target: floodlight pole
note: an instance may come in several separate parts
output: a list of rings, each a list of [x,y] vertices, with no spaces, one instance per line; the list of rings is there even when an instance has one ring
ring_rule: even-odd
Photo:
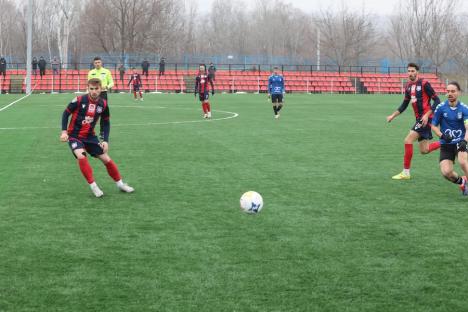
[[[29,94],[31,91],[31,83],[32,61],[32,0],[28,0],[27,24],[27,54],[26,67],[27,71],[26,82],[26,94]]]
[[[317,26],[317,71],[320,71],[320,30]]]

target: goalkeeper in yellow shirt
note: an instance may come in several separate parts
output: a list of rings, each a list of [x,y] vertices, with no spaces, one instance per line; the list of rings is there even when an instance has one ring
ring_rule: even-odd
[[[101,80],[102,90],[99,96],[103,99],[108,100],[107,95],[107,91],[113,87],[114,85],[113,79],[110,70],[106,69],[107,68],[102,67],[102,62],[101,58],[97,56],[98,57],[95,57],[93,61],[94,69],[90,70],[88,74],[88,81],[93,78],[97,78]]]

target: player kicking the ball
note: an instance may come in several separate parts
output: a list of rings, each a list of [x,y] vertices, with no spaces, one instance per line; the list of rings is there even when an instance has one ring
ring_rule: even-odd
[[[448,100],[443,103],[438,105],[435,110],[432,122],[432,128],[437,135],[441,138],[440,157],[440,169],[443,176],[448,180],[459,185],[463,195],[468,195],[468,189],[466,176],[468,176],[467,139],[468,141],[468,107],[463,103],[457,100],[461,90],[458,82],[452,81],[447,86],[447,94]],[[457,157],[459,164],[465,175],[461,177],[453,170],[453,165]]]
[[[89,184],[91,190],[96,197],[102,197],[103,193],[96,183],[93,176],[93,171],[88,161],[87,153],[94,157],[98,158],[105,166],[108,173],[116,183],[117,187],[122,191],[127,193],[131,193],[135,190],[123,182],[118,169],[116,165],[107,153],[110,128],[110,119],[109,108],[106,100],[100,98],[100,93],[102,89],[100,79],[94,78],[88,81],[88,94],[77,97],[68,105],[62,116],[62,132],[60,138],[62,142],[68,142],[73,154],[77,160],[80,169],[83,175]],[[95,126],[100,118],[100,126],[102,142],[96,137],[94,130]],[[68,120],[70,115],[72,116],[69,125]]]
[[[196,78],[195,85],[195,98],[199,93],[199,99],[202,104],[202,109],[204,114],[204,118],[211,118],[211,109],[209,101],[209,92],[211,86],[211,94],[214,95],[214,85],[212,80],[208,74],[207,74],[205,65],[201,64],[199,67],[199,72]]]

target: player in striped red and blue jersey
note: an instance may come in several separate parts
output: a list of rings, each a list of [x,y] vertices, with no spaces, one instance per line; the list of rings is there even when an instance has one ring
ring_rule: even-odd
[[[108,147],[110,128],[110,119],[109,108],[106,101],[99,96],[102,89],[100,79],[94,78],[88,81],[88,94],[75,98],[67,107],[62,116],[62,132],[60,138],[62,142],[68,142],[73,154],[77,159],[79,167],[83,175],[89,184],[93,194],[97,197],[101,197],[103,193],[96,183],[93,176],[93,171],[88,161],[86,153],[101,160],[106,167],[108,173],[113,179],[120,190],[124,192],[130,193],[135,190],[123,182],[117,166],[107,153]],[[100,126],[102,142],[101,143],[97,137],[94,130],[96,125],[100,119]],[[68,124],[68,121],[71,115],[71,119]]]
[[[143,101],[143,97],[141,89],[142,87],[142,83],[141,76],[136,72],[135,68],[131,69],[133,70],[131,77],[128,83],[128,85],[129,87],[131,83],[132,84],[134,97],[135,100],[139,100],[137,98],[137,91],[138,93],[141,101]]]
[[[194,93],[195,97],[199,94],[199,99],[202,103],[202,109],[204,114],[203,118],[212,118],[211,111],[211,107],[209,101],[209,97],[210,89],[211,87],[211,94],[214,95],[214,86],[213,81],[207,73],[206,71],[206,67],[203,63],[199,67],[199,72],[195,80],[195,89]]]
[[[457,100],[461,90],[459,83],[454,81],[447,84],[447,100],[437,106],[434,112],[434,116],[432,122],[432,128],[435,134],[439,136],[441,145],[440,152],[440,169],[443,176],[448,180],[459,185],[463,195],[468,195],[467,179],[468,173],[467,143],[468,139],[468,107],[463,103]],[[453,166],[456,157],[465,175],[461,177],[455,172]]]
[[[403,101],[399,108],[393,113],[387,117],[387,122],[391,122],[394,118],[404,112],[411,101],[416,120],[415,123],[404,140],[404,152],[403,171],[391,178],[397,180],[405,180],[410,179],[410,169],[413,152],[413,143],[418,139],[420,154],[426,154],[438,149],[440,145],[439,141],[430,143],[428,142],[432,139],[431,124],[433,109],[441,102],[428,80],[418,79],[419,67],[416,63],[408,63],[407,68],[408,76],[409,80],[405,88],[405,96]],[[434,103],[431,107],[431,99]]]

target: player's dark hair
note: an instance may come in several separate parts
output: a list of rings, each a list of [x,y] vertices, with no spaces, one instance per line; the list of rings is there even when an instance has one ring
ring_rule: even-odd
[[[101,57],[97,56],[95,57],[94,57],[93,61],[100,60],[102,60]]]
[[[448,85],[452,85],[456,86],[457,90],[460,91],[461,91],[461,88],[458,82],[456,81],[452,81],[447,84]]]
[[[99,85],[101,87],[102,85],[101,80],[98,78],[93,78],[89,80],[88,81],[88,85]]]
[[[419,71],[419,67],[416,63],[410,62],[412,63],[408,63],[407,68],[412,67],[416,69],[418,71]]]

